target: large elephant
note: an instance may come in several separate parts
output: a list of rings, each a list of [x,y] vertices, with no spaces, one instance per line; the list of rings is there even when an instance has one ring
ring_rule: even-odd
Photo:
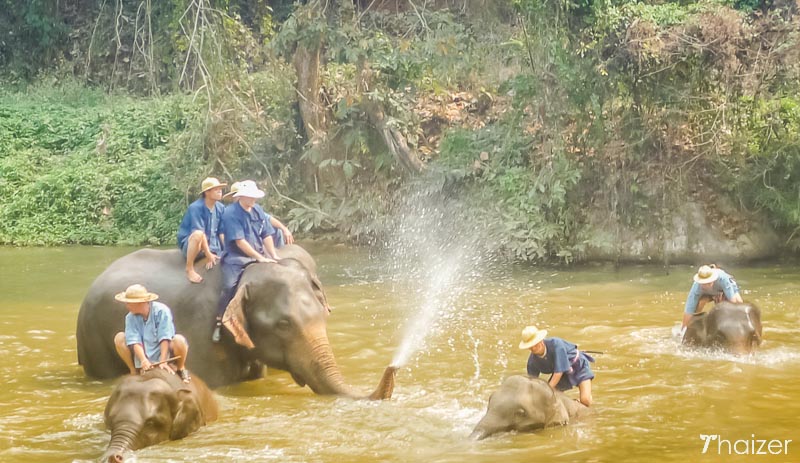
[[[748,303],[738,304],[724,301],[717,304],[709,311],[695,314],[690,321],[682,340],[683,344],[691,346],[714,347],[726,349],[736,354],[743,354],[752,352],[762,341],[761,312],[755,305]]]
[[[490,396],[486,413],[475,427],[470,437],[479,440],[497,433],[511,431],[527,432],[553,426],[565,425],[573,418],[585,413],[589,410],[585,405],[550,387],[547,382],[539,378],[520,375],[514,375],[505,379],[498,390]]]
[[[252,342],[248,347],[238,344],[226,329],[219,344],[212,343],[211,336],[221,287],[221,273],[218,265],[207,272],[201,285],[190,283],[185,276],[183,258],[179,250],[161,250],[143,249],[124,256],[113,263],[93,282],[80,308],[77,326],[78,359],[88,376],[96,378],[112,378],[128,371],[116,352],[113,343],[114,334],[124,328],[125,307],[114,299],[114,294],[134,283],[143,284],[172,309],[176,330],[187,338],[189,344],[188,367],[213,387],[259,377],[264,365],[288,371],[300,386],[308,385],[315,393],[353,396],[360,396],[346,385],[335,360],[326,332],[327,303],[316,273],[316,265],[310,255],[299,246],[289,245],[278,250],[282,259],[277,263],[254,263],[246,267],[241,277],[237,292],[231,304],[239,309],[241,325]],[[383,399],[391,397],[394,382],[394,368],[388,367],[377,388],[368,398]]]
[[[126,451],[140,449],[167,440],[181,439],[208,423],[217,420],[218,408],[217,403],[208,387],[199,377],[195,376],[189,383],[185,383],[176,375],[156,367],[142,375],[127,375],[114,389],[107,403],[104,414],[105,424],[111,435],[111,440],[101,461],[111,463],[120,463],[125,460],[123,455]]]

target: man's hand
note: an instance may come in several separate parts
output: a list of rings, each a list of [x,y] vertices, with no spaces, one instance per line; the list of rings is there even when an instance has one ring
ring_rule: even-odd
[[[215,254],[209,252],[205,268],[208,270],[212,268],[219,261],[219,257]]]
[[[256,259],[257,262],[268,263],[276,263],[276,260],[271,258],[266,257],[261,255],[259,255]]]
[[[283,231],[284,237],[287,245],[288,244],[293,244],[294,240],[293,236],[291,232],[288,228],[284,228]]]
[[[147,371],[153,368],[152,362],[148,361],[150,360],[145,358],[144,360],[141,360],[141,372],[142,374]]]
[[[169,363],[165,361],[166,362],[160,363],[162,362],[159,363],[158,368],[165,370],[172,374],[176,374],[170,366]]]

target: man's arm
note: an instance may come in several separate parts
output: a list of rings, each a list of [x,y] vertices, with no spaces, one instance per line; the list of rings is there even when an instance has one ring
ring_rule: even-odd
[[[147,357],[145,353],[143,345],[141,343],[137,343],[132,345],[133,350],[135,357],[139,359],[142,371],[149,370],[151,367],[151,363]]]
[[[563,375],[563,372],[555,372],[557,373],[553,373],[548,383],[549,384],[551,388],[556,389],[556,387]]]
[[[235,240],[235,243],[244,254],[254,259],[259,262],[276,262],[272,259],[264,256],[260,254],[244,239]]]
[[[167,362],[164,362],[166,360],[169,358],[169,352],[170,340],[164,339],[160,343],[160,354],[159,361],[163,362],[159,364],[159,367],[168,371],[172,372],[172,371]]]
[[[682,322],[681,330],[685,329],[688,325],[688,324],[696,310],[699,302],[700,296],[700,288],[698,284],[694,282],[689,292],[686,300]]]
[[[291,231],[283,223],[273,216],[270,216],[270,224],[275,228],[282,230],[285,239],[287,244],[293,244],[294,240]]]
[[[720,282],[725,296],[728,301],[735,303],[744,303],[739,291],[738,287],[732,278],[728,275],[720,275]]]
[[[265,250],[267,257],[270,257],[276,261],[280,259],[277,254],[272,236],[268,234],[263,240]]]

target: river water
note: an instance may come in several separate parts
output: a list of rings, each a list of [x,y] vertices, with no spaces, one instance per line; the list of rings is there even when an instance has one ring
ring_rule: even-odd
[[[744,297],[762,308],[765,341],[757,354],[740,358],[720,353],[688,351],[670,333],[679,320],[694,267],[631,266],[617,270],[604,264],[573,269],[530,267],[503,267],[458,285],[452,277],[422,293],[412,271],[398,272],[370,250],[309,243],[334,310],[327,331],[346,381],[366,392],[374,389],[381,373],[403,347],[404,367],[399,371],[393,399],[382,402],[365,402],[318,396],[294,384],[288,374],[273,369],[263,379],[216,390],[221,409],[220,419],[186,438],[137,451],[128,461],[149,462],[413,462],[529,462],[538,459],[597,462],[800,461],[798,370],[800,366],[800,266],[772,264],[729,267],[744,291]],[[61,248],[0,248],[0,367],[4,381],[0,393],[0,462],[96,462],[110,439],[102,424],[102,412],[114,383],[88,380],[76,362],[75,328],[79,305],[91,281],[112,261],[132,250],[127,248],[69,247]],[[476,443],[467,438],[484,412],[488,396],[507,375],[524,373],[527,354],[517,348],[520,329],[533,323],[588,350],[598,350],[592,415],[562,428],[551,428],[535,434],[502,434]],[[700,433],[728,440],[792,440],[780,455],[728,455],[728,449],[712,443],[704,455]],[[408,331],[421,334],[408,349]]]

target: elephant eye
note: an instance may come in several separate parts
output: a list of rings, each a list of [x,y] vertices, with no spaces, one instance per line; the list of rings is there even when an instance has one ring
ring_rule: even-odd
[[[522,417],[526,416],[527,414],[526,410],[524,408],[520,408],[516,410],[516,415]]]
[[[287,319],[283,319],[277,322],[277,328],[281,330],[285,330],[289,328],[290,326],[290,321]]]

